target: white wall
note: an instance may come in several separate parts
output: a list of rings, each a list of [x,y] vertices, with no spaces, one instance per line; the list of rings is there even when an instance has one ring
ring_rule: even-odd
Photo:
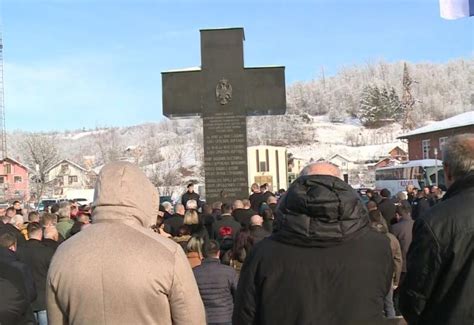
[[[287,189],[288,185],[288,180],[287,151],[285,147],[267,146],[253,146],[247,148],[248,154],[248,178],[249,186],[256,182],[260,184],[266,182],[271,183],[273,192],[274,192],[281,188]],[[259,171],[257,164],[257,155],[260,163],[267,162],[267,149],[268,151],[268,171]],[[277,156],[276,152],[278,152],[278,164],[277,161]],[[259,182],[259,179],[264,181]]]

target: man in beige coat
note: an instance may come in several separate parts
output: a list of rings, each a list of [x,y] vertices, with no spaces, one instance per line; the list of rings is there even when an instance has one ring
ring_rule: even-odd
[[[59,247],[53,259],[49,270],[47,282],[47,308],[49,324],[175,324],[205,324],[205,312],[193,274],[186,257],[180,246],[168,239],[153,232],[149,227],[155,223],[158,211],[159,199],[157,191],[140,170],[132,164],[120,162],[107,165],[101,171],[96,187],[93,208],[92,225],[69,239]]]

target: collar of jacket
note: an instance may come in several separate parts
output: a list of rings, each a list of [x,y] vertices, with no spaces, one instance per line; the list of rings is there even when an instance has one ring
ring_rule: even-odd
[[[18,259],[18,257],[16,253],[7,248],[1,247],[0,250],[0,260],[7,261],[5,262],[10,262],[17,261]]]
[[[463,177],[455,181],[447,191],[445,195],[443,197],[443,201],[450,198],[451,197],[456,195],[460,192],[470,188],[474,188],[474,170]]]
[[[202,260],[203,265],[205,263],[213,263],[220,264],[220,260],[218,258],[206,257],[206,258]]]
[[[365,234],[369,229],[369,220],[367,210],[358,195],[349,185],[338,178],[326,175],[311,175],[300,177],[292,183],[288,191],[281,199],[276,211],[276,217],[274,223],[274,231],[271,237],[274,240],[297,246],[314,247],[325,247],[336,246]]]

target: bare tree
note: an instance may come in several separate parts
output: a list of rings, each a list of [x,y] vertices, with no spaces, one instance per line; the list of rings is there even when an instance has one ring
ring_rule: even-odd
[[[27,164],[34,172],[32,178],[33,183],[36,185],[35,191],[35,195],[38,201],[39,201],[46,189],[48,180],[47,177],[47,170],[59,161],[59,151],[56,145],[56,137],[52,135],[29,133],[24,138],[21,144],[21,148],[23,151],[23,155]]]

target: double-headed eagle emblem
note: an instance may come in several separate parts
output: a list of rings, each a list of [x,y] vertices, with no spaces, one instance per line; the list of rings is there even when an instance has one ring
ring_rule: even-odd
[[[232,97],[232,87],[228,80],[226,79],[221,79],[218,83],[216,87],[216,100],[222,105],[224,105],[231,101]]]

